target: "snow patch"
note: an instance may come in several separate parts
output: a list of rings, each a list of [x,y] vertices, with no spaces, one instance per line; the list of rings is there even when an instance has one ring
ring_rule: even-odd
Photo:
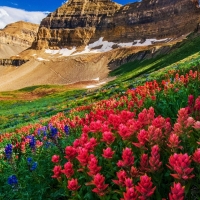
[[[54,50],[47,49],[46,48],[45,53],[55,55],[55,54],[59,54],[62,56],[71,56],[84,54],[93,53],[99,53],[106,52],[110,51],[114,49],[113,46],[115,45],[118,47],[127,47],[148,46],[153,44],[157,42],[165,42],[169,41],[169,38],[161,39],[160,40],[154,39],[147,39],[143,42],[140,41],[142,40],[134,40],[133,42],[123,43],[117,43],[105,41],[103,41],[103,37],[102,36],[99,40],[86,46],[84,50],[80,52],[76,52],[76,47],[71,48],[73,49],[62,48],[64,49]]]
[[[37,60],[42,61],[50,61],[47,59],[43,59],[45,58],[38,57]]]

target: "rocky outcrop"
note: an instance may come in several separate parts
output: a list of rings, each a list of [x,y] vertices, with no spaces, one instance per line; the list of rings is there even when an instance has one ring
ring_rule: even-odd
[[[46,18],[42,20],[38,34],[34,47],[38,49],[50,47],[54,48],[58,47],[78,46],[85,45],[88,43],[95,33],[96,27],[100,24],[102,20],[106,18],[107,20],[112,18],[116,12],[120,9],[121,5],[120,5],[109,0],[71,0],[59,8],[54,12],[49,14]]]
[[[35,40],[39,26],[39,25],[21,21],[14,23],[8,25],[3,29],[0,30],[0,59],[11,58],[9,57],[14,56],[18,54],[28,48],[32,46],[32,42]]]
[[[28,60],[18,59],[0,59],[0,65],[7,66],[20,66],[25,63],[29,61]]]
[[[182,0],[143,0],[140,2],[133,3],[122,6],[113,2],[110,0],[70,0],[59,8],[54,12],[49,14],[46,18],[42,20],[37,36],[37,38],[32,47],[36,49],[50,48],[54,49],[63,47],[82,46],[95,41],[102,37],[106,40],[114,42],[132,42],[138,39],[143,40],[147,38],[167,38],[171,37],[175,38],[181,35],[194,31],[200,21],[200,10],[198,5],[198,1]]]
[[[21,21],[7,25],[4,29],[0,30],[0,43],[5,44],[13,45],[17,45],[25,47],[30,47],[35,39],[36,38],[39,26],[39,25]]]

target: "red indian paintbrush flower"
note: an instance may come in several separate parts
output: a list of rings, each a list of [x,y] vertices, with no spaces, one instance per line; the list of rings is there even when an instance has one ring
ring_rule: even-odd
[[[52,158],[52,162],[54,163],[58,163],[60,159],[60,156],[58,155],[53,155]]]
[[[104,131],[106,132],[103,132],[102,137],[103,135],[102,141],[106,142],[108,144],[112,144],[114,142],[115,138],[112,132],[108,131]]]
[[[71,162],[68,162],[64,164],[64,170],[61,170],[61,172],[65,174],[67,178],[69,178],[74,174],[73,165]]]
[[[105,192],[107,191],[105,191],[108,186],[108,184],[105,184],[105,177],[102,175],[98,173],[98,174],[95,175],[93,180],[92,183],[97,187],[92,190],[92,191],[96,193],[97,193],[97,195],[101,196],[105,195]]]
[[[197,121],[195,122],[193,127],[198,130],[200,130],[200,121]]]
[[[182,187],[180,183],[174,183],[173,187],[171,187],[171,193],[169,195],[169,200],[184,200],[184,192],[185,188],[183,185]]]
[[[75,191],[79,189],[80,187],[78,184],[78,180],[76,179],[70,179],[72,180],[68,180],[68,183],[67,188],[72,191]]]
[[[193,171],[193,168],[190,168],[191,159],[190,158],[187,153],[183,154],[179,154],[175,153],[176,154],[171,155],[169,159],[169,164],[171,165],[167,165],[170,169],[176,172],[176,174],[170,174],[176,179],[183,179],[185,180],[190,179],[194,177],[195,176],[190,173]]]
[[[148,198],[151,197],[153,194],[156,188],[156,185],[154,188],[151,180],[151,178],[146,175],[144,175],[140,177],[140,183],[139,181],[138,186],[136,186],[137,191],[140,193],[139,199],[144,200],[150,199]]]
[[[95,175],[100,172],[101,168],[102,167],[98,166],[98,160],[93,154],[91,155],[90,156],[90,161],[89,159],[88,169],[91,170],[87,173],[91,176]]]
[[[154,172],[158,170],[159,170],[159,169],[162,164],[162,162],[160,160],[160,154],[159,152],[160,150],[158,145],[154,145],[151,149],[151,156],[149,160],[150,168],[151,171]]]
[[[88,150],[84,148],[80,148],[78,154],[78,156],[76,157],[78,161],[79,161],[82,166],[86,166],[88,163],[89,159],[89,155]]]
[[[126,178],[124,183],[125,183],[126,188],[130,188],[134,186],[133,185],[132,179],[128,178]]]
[[[193,161],[199,164],[200,164],[200,148],[196,149],[196,150],[193,154],[193,158],[192,156]]]
[[[117,164],[119,167],[128,167],[133,165],[134,163],[134,158],[133,153],[131,149],[126,147],[123,151],[122,156],[122,160],[119,160]]]
[[[77,153],[76,149],[75,148],[71,146],[67,146],[65,149],[65,154],[67,155],[64,157],[70,160],[76,157]]]
[[[140,169],[142,172],[146,172],[149,171],[149,167],[148,156],[147,154],[142,154],[140,160]]]
[[[138,195],[134,187],[128,188],[127,186],[126,190],[127,191],[123,193],[123,195],[124,199],[121,200],[137,200],[138,199]]]
[[[169,137],[167,147],[168,145],[171,149],[175,150],[176,149],[182,149],[182,146],[179,146],[179,145],[181,141],[179,140],[179,136],[177,134],[173,133],[171,133]]]
[[[113,150],[109,147],[105,149],[103,149],[103,152],[102,156],[107,159],[112,159],[114,152],[115,151],[111,151]]]
[[[125,181],[127,177],[127,173],[123,170],[122,170],[118,172],[117,171],[117,176],[118,180],[112,180],[114,183],[120,186],[125,186]]]
[[[61,176],[61,170],[62,170],[61,166],[54,166],[53,173],[54,171],[54,176],[53,174],[52,178],[58,178],[58,180]]]

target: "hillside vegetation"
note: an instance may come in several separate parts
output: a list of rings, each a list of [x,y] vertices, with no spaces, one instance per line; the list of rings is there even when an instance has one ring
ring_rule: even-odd
[[[170,54],[159,56],[157,58],[129,63],[111,72],[111,76],[118,76],[115,80],[99,89],[91,91],[81,90],[64,91],[60,86],[42,86],[25,88],[19,91],[2,93],[0,95],[4,100],[0,101],[0,116],[2,117],[0,141],[0,199],[72,199],[76,200],[81,199],[89,200],[98,199],[108,200],[113,199],[159,199],[168,199],[172,200],[183,199],[199,199],[200,171],[200,89],[200,37],[191,37]],[[21,101],[19,97],[28,93],[35,94],[42,89],[46,95],[36,96],[36,100]],[[9,97],[13,97],[19,100],[5,100]]]

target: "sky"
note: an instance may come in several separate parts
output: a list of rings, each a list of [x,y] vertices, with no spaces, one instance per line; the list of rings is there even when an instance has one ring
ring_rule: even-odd
[[[0,0],[0,29],[4,28],[7,24],[22,20],[25,21],[39,24],[43,18],[45,18],[48,13],[54,11],[59,7],[66,1],[64,0]],[[123,5],[129,3],[136,1],[137,0],[113,0],[116,2]]]

